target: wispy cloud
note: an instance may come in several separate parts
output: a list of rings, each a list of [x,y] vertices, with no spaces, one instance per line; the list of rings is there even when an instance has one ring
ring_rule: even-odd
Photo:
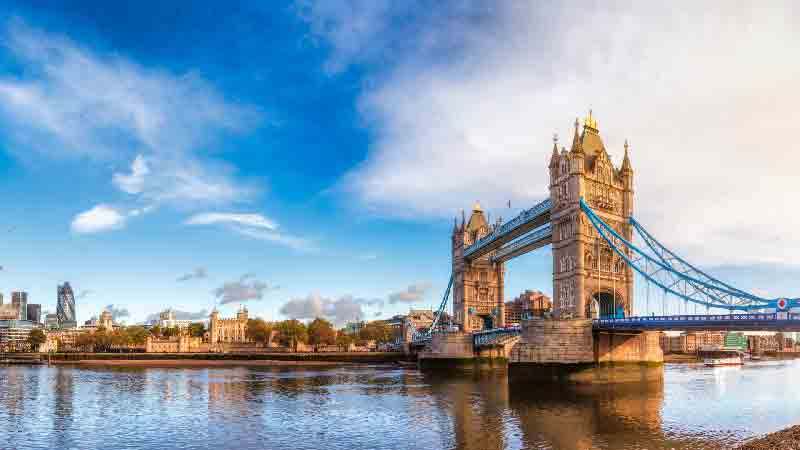
[[[383,301],[379,299],[370,299],[356,298],[351,295],[347,295],[334,299],[323,297],[317,293],[313,293],[305,297],[293,298],[286,302],[280,309],[280,313],[287,317],[301,320],[317,318],[317,317],[329,319],[336,325],[341,325],[348,321],[365,318],[364,306],[371,306],[382,305]]]
[[[256,300],[262,300],[265,294],[270,291],[279,289],[279,286],[272,285],[266,282],[255,279],[253,274],[245,274],[237,280],[224,283],[222,286],[214,290],[214,296],[220,304],[224,304],[246,302]]]
[[[231,134],[249,130],[260,122],[260,113],[254,108],[228,101],[211,85],[194,73],[172,73],[161,69],[144,67],[117,54],[102,54],[80,46],[66,37],[31,28],[19,20],[11,20],[1,34],[12,58],[26,69],[25,76],[0,76],[0,125],[15,144],[7,146],[21,158],[34,154],[57,158],[82,157],[114,165],[129,164],[131,169],[113,172],[112,184],[127,196],[126,205],[116,207],[114,215],[104,203],[75,217],[75,231],[96,232],[123,227],[126,217],[141,215],[165,204],[181,209],[211,204],[225,204],[249,199],[257,190],[254,185],[238,180],[231,166],[203,158],[201,153]]]
[[[200,213],[190,217],[184,223],[188,225],[219,225],[244,236],[259,240],[277,243],[299,251],[315,251],[316,247],[311,240],[288,234],[280,231],[277,223],[259,214],[249,213]]]
[[[110,304],[103,308],[111,313],[114,320],[119,320],[125,318],[130,317],[130,313],[128,309],[123,307],[115,306],[114,304]]]
[[[93,233],[122,228],[126,222],[126,218],[125,214],[108,205],[100,204],[84,212],[77,215],[73,220],[71,224],[72,231],[78,233]]]
[[[184,311],[172,308],[171,309],[175,314],[175,318],[179,320],[203,320],[209,317],[209,312],[206,308],[199,311],[193,312]],[[148,322],[159,319],[159,313],[151,313],[146,317],[145,321]]]
[[[411,15],[367,1],[358,5],[325,2],[306,9],[314,33],[332,47],[332,56],[350,64],[360,64],[372,77],[360,100],[361,113],[375,131],[366,160],[344,177],[339,187],[357,200],[359,207],[381,215],[403,215],[410,218],[451,216],[477,198],[500,212],[509,199],[515,205],[530,205],[548,195],[548,159],[553,131],[571,138],[573,119],[593,107],[606,147],[619,165],[625,138],[629,138],[635,175],[636,214],[661,240],[700,264],[777,262],[796,265],[800,244],[800,214],[788,207],[786,192],[796,192],[796,173],[800,157],[792,138],[796,125],[796,81],[800,71],[800,60],[785,56],[800,52],[791,2],[773,4],[681,3],[681,7],[646,3],[588,4],[528,2],[500,2],[475,14],[482,19],[466,22],[456,13],[453,20],[437,11]],[[381,25],[387,21],[412,22],[416,28],[397,52],[396,31]],[[366,13],[377,17],[374,23],[363,23]],[[758,215],[742,205],[759,205]],[[382,54],[392,55],[393,62],[384,61]],[[569,148],[570,138],[560,142]]]
[[[388,297],[389,304],[404,303],[417,303],[423,300],[425,296],[431,288],[431,283],[427,282],[422,282],[411,285],[403,290],[392,293]]]
[[[203,267],[196,267],[192,272],[184,274],[175,280],[179,282],[187,281],[193,279],[204,279],[208,277],[207,269]]]
[[[216,213],[201,213],[193,216],[186,220],[185,223],[191,225],[229,224],[240,225],[255,228],[261,228],[271,230],[275,230],[278,226],[272,221],[259,214]]]
[[[92,292],[94,291],[86,289],[88,290],[81,290],[75,298],[79,300],[81,300],[87,297],[91,294],[94,293]]]

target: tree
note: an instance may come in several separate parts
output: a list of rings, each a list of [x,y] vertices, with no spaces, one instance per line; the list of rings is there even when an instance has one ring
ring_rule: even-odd
[[[393,334],[391,329],[385,322],[379,321],[375,321],[366,324],[359,332],[359,336],[363,341],[372,340],[378,343],[386,343],[392,341]]]
[[[124,333],[126,334],[126,338],[127,344],[137,345],[141,345],[145,344],[146,338],[150,334],[148,330],[141,326],[131,326],[124,329]]]
[[[30,346],[32,350],[37,351],[40,345],[46,342],[46,336],[44,332],[40,329],[33,329],[29,334],[27,340],[28,345]]]
[[[306,326],[301,322],[295,319],[291,319],[276,323],[276,328],[278,331],[278,338],[281,345],[291,348],[293,351],[297,351],[298,344],[307,342],[308,336]]]
[[[355,339],[354,337],[346,332],[345,329],[342,329],[337,332],[335,340],[336,345],[340,348],[341,351],[347,351],[352,343],[354,343]]]
[[[190,336],[197,337],[203,337],[206,331],[204,323],[200,322],[196,322],[189,325],[188,329]]]
[[[174,336],[176,336],[180,334],[180,330],[176,327],[171,327],[167,328],[163,328],[161,331],[162,336],[168,338]]]
[[[316,351],[320,345],[331,345],[335,343],[336,339],[336,332],[330,322],[321,318],[315,318],[308,326],[308,335],[309,343],[313,345]]]
[[[150,328],[150,333],[155,337],[160,337],[162,333],[162,329],[160,325],[156,324]]]
[[[272,325],[266,322],[262,319],[248,319],[246,334],[247,338],[257,343],[268,344],[272,331]]]

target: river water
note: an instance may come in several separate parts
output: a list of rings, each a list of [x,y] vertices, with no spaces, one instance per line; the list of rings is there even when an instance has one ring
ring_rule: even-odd
[[[695,365],[666,365],[663,382],[582,388],[571,388],[509,382],[505,374],[440,375],[389,366],[314,368],[94,368],[15,366],[0,367],[0,449],[56,448],[63,449],[296,449],[570,449],[683,449],[724,448],[753,436],[800,423],[800,360],[763,362],[739,368],[706,368]]]

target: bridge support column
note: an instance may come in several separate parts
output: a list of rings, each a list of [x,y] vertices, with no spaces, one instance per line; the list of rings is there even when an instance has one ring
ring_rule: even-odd
[[[546,319],[523,320],[521,338],[511,351],[508,364],[510,377],[514,382],[549,381],[576,383],[608,383],[635,382],[662,379],[663,371],[661,366],[663,359],[658,340],[658,334],[654,332],[609,333],[593,331],[591,319],[556,320]]]

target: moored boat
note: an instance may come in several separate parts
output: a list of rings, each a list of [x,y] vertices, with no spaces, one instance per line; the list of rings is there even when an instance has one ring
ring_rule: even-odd
[[[739,365],[743,365],[743,352],[736,350],[719,350],[709,355],[704,358],[704,365],[709,367]]]

